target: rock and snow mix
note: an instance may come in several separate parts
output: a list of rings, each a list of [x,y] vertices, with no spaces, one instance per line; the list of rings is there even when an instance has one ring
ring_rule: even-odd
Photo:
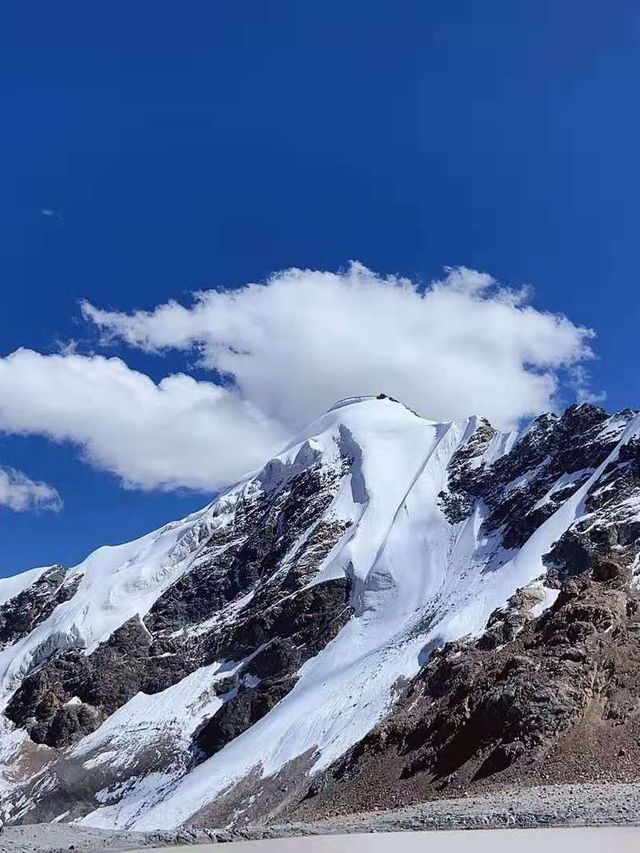
[[[227,491],[205,509],[126,545],[101,548],[75,568],[48,567],[0,581],[0,701],[5,712],[0,733],[3,809],[9,819],[78,819],[92,827],[174,828],[225,798],[232,804],[224,813],[237,815],[263,797],[265,814],[278,803],[267,779],[294,778],[294,788],[325,770],[368,734],[391,709],[403,684],[415,677],[435,649],[464,637],[480,637],[492,616],[524,586],[535,591],[534,617],[553,605],[559,592],[540,579],[567,559],[559,546],[585,528],[615,526],[614,547],[633,543],[637,513],[636,479],[640,417],[632,411],[610,418],[593,406],[574,407],[562,418],[542,416],[521,435],[498,433],[477,416],[444,424],[425,420],[389,398],[355,398],[326,413],[262,469]],[[613,488],[611,507],[602,495]]]

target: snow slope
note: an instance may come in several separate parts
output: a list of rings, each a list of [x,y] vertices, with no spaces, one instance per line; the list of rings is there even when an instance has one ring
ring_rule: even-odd
[[[32,569],[10,577],[0,578],[0,605],[7,603],[36,582],[48,567],[41,567]]]
[[[69,580],[80,579],[78,591],[70,600],[59,605],[49,617],[24,638],[0,651],[0,707],[4,706],[22,677],[53,653],[80,647],[88,654],[135,614],[144,615],[162,592],[185,570],[197,555],[197,543],[202,527],[207,525],[208,516],[199,513],[125,545],[100,547],[83,562],[69,571]],[[37,579],[43,570],[34,570],[24,587],[16,581],[9,597],[14,597]]]

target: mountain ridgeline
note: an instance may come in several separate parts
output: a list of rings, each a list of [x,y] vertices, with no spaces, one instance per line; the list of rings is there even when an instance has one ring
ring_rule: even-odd
[[[640,766],[640,414],[627,410],[612,416],[588,403],[538,417],[521,433],[502,433],[478,416],[447,423],[429,422],[384,395],[343,401],[320,418],[261,470],[228,490],[201,511],[125,545],[100,548],[77,567],[50,566],[0,580],[0,814],[10,822],[77,820],[95,827],[144,829],[223,825],[387,807],[471,790],[543,781],[637,780]]]

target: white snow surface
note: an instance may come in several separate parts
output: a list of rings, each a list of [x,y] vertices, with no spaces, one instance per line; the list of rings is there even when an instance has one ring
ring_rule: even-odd
[[[186,569],[197,553],[193,551],[194,531],[204,522],[201,513],[179,522],[174,523],[125,545],[101,547],[69,572],[69,580],[80,577],[79,589],[71,599],[59,605],[50,616],[25,637],[0,651],[0,707],[4,707],[26,673],[56,652],[78,647],[89,653],[136,613],[142,615],[147,612],[162,592]],[[25,573],[32,576],[31,584],[42,570]]]
[[[6,698],[33,660],[51,653],[52,646],[92,649],[134,614],[144,615],[162,592],[195,562],[210,530],[228,522],[239,494],[269,488],[315,461],[335,468],[345,452],[352,462],[326,515],[353,522],[310,583],[347,575],[352,581],[354,616],[321,652],[301,667],[295,687],[264,717],[213,756],[179,779],[158,773],[124,794],[121,802],[100,807],[82,820],[88,825],[142,829],[175,828],[255,769],[267,777],[302,755],[308,757],[312,774],[328,766],[372,729],[391,707],[399,679],[414,677],[432,650],[444,642],[482,633],[489,615],[518,589],[545,575],[544,557],[555,541],[582,515],[585,498],[624,443],[640,433],[640,415],[626,423],[611,454],[518,551],[504,551],[498,536],[486,538],[481,529],[485,511],[480,502],[466,521],[451,525],[439,507],[438,493],[447,489],[447,466],[453,454],[474,432],[480,420],[475,417],[444,424],[422,419],[391,399],[359,398],[343,402],[314,423],[260,472],[251,476],[202,511],[126,545],[98,550],[71,573],[83,576],[78,592],[21,642],[0,653],[0,682]],[[198,671],[154,698],[139,694],[73,749],[76,755],[86,754],[99,743],[108,744],[154,715],[174,718],[173,702],[183,711],[189,695],[207,696],[207,682],[218,674],[217,665]],[[497,433],[484,456],[490,462],[511,449],[517,436]]]
[[[37,581],[42,574],[50,567],[41,567],[32,569],[10,577],[0,578],[0,605],[7,603]]]

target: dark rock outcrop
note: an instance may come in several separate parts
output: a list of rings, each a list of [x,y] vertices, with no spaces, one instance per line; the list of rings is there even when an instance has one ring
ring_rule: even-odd
[[[337,634],[352,613],[349,604],[349,586],[346,578],[317,585],[299,593],[287,601],[286,606],[275,606],[257,618],[260,624],[257,633],[255,627],[250,628],[252,640],[247,647],[254,646],[260,638],[262,647],[251,659],[247,669],[260,681],[256,686],[240,687],[236,695],[228,700],[222,708],[198,730],[195,736],[195,743],[205,754],[211,755],[262,717],[289,692],[295,683],[294,675],[305,661],[320,651]],[[240,636],[248,627],[246,623],[240,629]],[[238,643],[238,637],[234,632],[233,640]],[[266,637],[276,637],[265,642]]]
[[[88,656],[78,649],[55,656],[23,680],[6,708],[7,718],[27,731],[34,742],[58,748],[68,746],[99,726],[106,718],[140,691],[151,694],[167,689],[193,671],[216,660],[237,661],[252,657],[248,671],[266,679],[264,686],[253,687],[253,718],[259,708],[270,709],[282,692],[282,687],[275,689],[270,681],[292,684],[292,674],[338,632],[349,615],[347,578],[306,588],[305,584],[346,529],[345,524],[313,521],[322,516],[336,491],[337,480],[316,467],[290,480],[268,495],[260,495],[236,512],[233,525],[215,533],[202,543],[197,565],[160,596],[143,621],[135,616]],[[65,591],[62,570],[48,571],[33,593],[14,598],[15,619],[10,623],[15,633],[38,613],[50,612]],[[248,599],[232,622],[205,623],[228,604],[247,595]],[[230,717],[236,704],[241,718],[242,693],[225,714]],[[233,686],[222,682],[221,693]]]
[[[315,779],[303,803],[294,812],[297,816],[366,809],[484,789],[488,785],[517,783],[576,782],[597,778],[624,781],[637,779],[640,759],[640,594],[634,584],[628,563],[595,560],[583,574],[565,581],[553,606],[540,616],[526,619],[520,612],[516,631],[513,621],[497,643],[494,636],[501,617],[496,613],[486,633],[476,641],[447,644],[433,655],[418,677],[411,683],[391,714],[322,777]]]
[[[76,591],[79,579],[68,579],[64,566],[52,566],[42,573],[36,582],[0,607],[0,648],[16,641],[25,636],[40,622],[47,618],[59,604],[70,599]]]

